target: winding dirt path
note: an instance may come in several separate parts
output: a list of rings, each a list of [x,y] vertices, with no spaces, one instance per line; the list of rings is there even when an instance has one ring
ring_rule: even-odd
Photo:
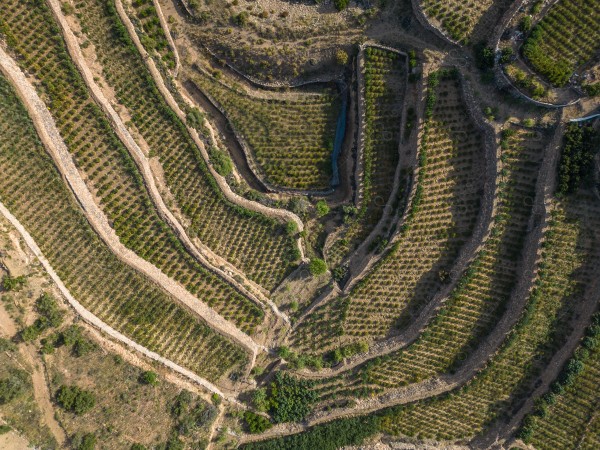
[[[32,371],[31,375],[35,400],[42,413],[44,423],[46,424],[57,441],[61,446],[66,443],[67,437],[64,430],[56,419],[49,389],[44,365],[39,359],[38,353],[34,347],[30,345],[20,346],[20,353],[31,367]]]
[[[45,425],[47,425],[54,437],[61,446],[65,444],[66,440],[66,435],[63,429],[54,417],[54,410],[50,398],[50,394],[46,380],[43,365],[36,350],[32,345],[22,344],[17,347],[21,355],[31,368],[31,373],[34,396],[37,403],[42,413],[42,419]],[[0,335],[4,335],[7,337],[13,337],[17,332],[17,328],[14,322],[0,302]]]
[[[106,217],[95,203],[91,194],[77,170],[71,156],[58,131],[49,112],[35,90],[27,80],[14,61],[0,47],[0,70],[12,84],[27,109],[41,140],[52,157],[59,171],[63,175],[74,194],[80,203],[89,222],[102,239],[116,256],[125,263],[142,273],[159,285],[168,293],[186,307],[198,315],[217,331],[235,340],[251,352],[253,365],[257,352],[265,349],[253,341],[248,335],[242,332],[205,304],[197,299],[180,285],[168,277],[154,266],[141,258],[121,244],[115,232],[110,226]],[[16,220],[13,216],[11,222],[15,224]],[[21,225],[20,232],[25,229]],[[31,243],[35,244],[29,235]]]

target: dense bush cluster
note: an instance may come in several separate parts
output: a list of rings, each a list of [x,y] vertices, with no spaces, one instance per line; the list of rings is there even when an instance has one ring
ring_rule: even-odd
[[[55,397],[58,404],[66,410],[75,414],[80,415],[84,414],[90,410],[95,406],[96,402],[95,396],[92,392],[84,390],[76,386],[72,386],[62,385],[58,390]]]
[[[50,295],[46,293],[42,293],[40,297],[36,301],[35,308],[39,316],[32,325],[25,328],[21,333],[22,339],[26,342],[32,341],[38,338],[46,329],[59,327],[62,323],[64,314],[59,308],[54,298]]]
[[[354,418],[342,420],[338,420],[312,427],[303,433],[261,442],[246,444],[240,448],[244,450],[335,450],[343,447],[350,446],[358,446],[367,438],[377,432],[379,418],[373,415],[371,416]]]
[[[23,394],[29,385],[29,374],[23,370],[15,369],[10,371],[6,377],[0,379],[0,405],[10,402]]]
[[[311,382],[297,379],[284,372],[276,372],[274,379],[269,385],[267,392],[266,405],[275,423],[302,421],[309,414],[316,399],[316,393],[310,390]]]
[[[564,136],[564,141],[559,162],[558,177],[558,192],[561,194],[575,193],[582,183],[586,183],[590,181],[593,173],[593,163],[595,155],[600,150],[600,134],[591,126],[582,126],[578,124],[570,124],[567,129]]]

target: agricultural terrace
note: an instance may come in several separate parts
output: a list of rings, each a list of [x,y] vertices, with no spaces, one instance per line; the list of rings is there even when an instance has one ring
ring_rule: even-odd
[[[596,58],[600,49],[600,0],[560,0],[550,9],[546,15],[533,29],[523,46],[523,54],[535,70],[546,78],[555,86],[565,86],[575,72]]]
[[[340,113],[342,104],[339,92],[333,87],[315,88],[309,93],[287,93],[282,95],[266,91],[257,95],[247,91],[242,85],[236,84],[232,87],[220,81],[223,72],[217,71],[210,75],[200,68],[189,75],[193,81],[226,115],[233,127],[250,148],[251,158],[258,167],[259,176],[272,186],[302,190],[327,190],[331,187],[332,175],[332,155],[336,131],[337,118]]]
[[[583,294],[584,286],[593,280],[595,269],[593,262],[598,256],[598,222],[600,209],[597,200],[586,194],[580,199],[572,199],[556,205],[545,239],[537,280],[522,316],[505,340],[502,346],[482,371],[463,387],[446,395],[395,408],[392,414],[383,420],[381,430],[397,435],[448,440],[464,440],[474,436],[495,420],[507,417],[514,413],[539,374],[573,329],[569,319],[573,317],[577,305],[584,301]],[[590,209],[594,211],[596,217],[587,216]],[[584,239],[587,234],[596,239]]]
[[[17,63],[39,81],[39,91],[54,118],[60,133],[80,170],[85,173],[86,182],[118,235],[121,243],[186,287],[186,289],[245,331],[252,334],[264,321],[264,311],[228,284],[202,267],[184,248],[167,224],[159,218],[135,164],[125,148],[114,133],[99,107],[93,102],[79,73],[70,60],[59,28],[45,2],[27,2],[8,0],[3,8],[3,15],[0,19],[0,31],[12,51],[18,55]],[[31,23],[39,24],[33,30]]]
[[[217,381],[226,374],[243,369],[248,357],[243,350],[212,330],[185,309],[179,306],[159,288],[118,259],[95,234],[38,138],[32,123],[8,83],[2,78],[0,82],[0,167],[3,175],[0,179],[0,200],[27,229],[68,289],[82,305],[110,326],[142,345],[212,381]]]
[[[382,217],[384,208],[393,192],[394,180],[399,160],[399,147],[401,139],[401,124],[407,77],[405,57],[395,52],[368,46],[364,51],[364,66],[363,70],[364,88],[364,113],[362,135],[362,148],[359,152],[363,171],[359,175],[362,190],[359,211],[347,218],[348,227],[339,239],[330,248],[326,256],[330,265],[336,266],[366,238]]]
[[[75,8],[83,30],[93,44],[106,81],[115,91],[118,102],[126,108],[131,118],[129,125],[136,135],[141,136],[149,148],[150,156],[158,156],[164,172],[164,180],[181,212],[186,219],[190,234],[197,237],[216,253],[240,269],[251,279],[268,289],[274,288],[290,271],[299,254],[295,241],[285,233],[284,225],[275,220],[232,204],[223,195],[209,171],[201,154],[184,125],[165,102],[111,2],[96,0],[83,0],[76,3]]]
[[[467,43],[475,27],[481,18],[494,4],[494,0],[473,0],[469,1],[451,0],[417,0],[421,5],[422,10],[428,18],[432,20],[433,24],[442,28],[453,40]]]
[[[586,336],[570,361],[565,367],[561,375],[552,386],[551,390],[543,396],[534,413],[525,422],[525,426],[520,434],[524,441],[533,445],[536,449],[545,450],[552,450],[558,448],[574,448],[590,450],[600,448],[600,396],[598,392],[598,379],[600,379],[600,346],[598,340],[600,333],[600,314],[595,314],[592,326],[586,332]]]
[[[408,318],[415,314],[429,301],[445,282],[460,249],[471,234],[479,212],[484,156],[482,135],[471,120],[463,103],[459,81],[452,71],[430,74],[428,100],[427,118],[421,129],[419,173],[417,179],[417,188],[408,217],[392,249],[352,290],[347,297],[318,308],[297,329],[295,345],[309,352],[323,351],[332,345],[332,323],[339,324],[338,334],[345,340],[364,340],[381,339],[395,332],[396,328],[408,322]],[[337,309],[340,315],[334,318],[333,311]],[[405,317],[403,324],[398,321]]]
[[[174,69],[176,63],[173,51],[170,47],[161,24],[152,0],[133,0],[131,3],[135,23],[143,32],[140,36],[140,41],[149,54],[157,56],[169,69]]]
[[[406,348],[386,356],[375,362],[363,366],[344,383],[335,383],[321,386],[320,391],[326,398],[343,393],[347,395],[366,394],[418,382],[456,370],[499,320],[517,282],[520,273],[518,265],[523,250],[527,227],[532,208],[538,171],[543,152],[544,140],[533,133],[519,129],[508,128],[504,133],[502,144],[502,164],[499,168],[499,185],[497,210],[490,235],[474,260],[467,269],[442,308],[417,340]]]

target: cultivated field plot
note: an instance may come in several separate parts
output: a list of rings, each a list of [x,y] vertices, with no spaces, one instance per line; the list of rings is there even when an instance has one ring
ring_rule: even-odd
[[[130,127],[143,138],[149,149],[150,155],[159,157],[164,173],[164,180],[188,226],[190,234],[197,236],[201,242],[241,270],[251,279],[268,289],[274,288],[289,272],[297,256],[296,244],[285,232],[284,225],[275,220],[232,204],[226,200],[209,171],[203,158],[184,125],[169,108],[159,92],[151,76],[114,8],[104,2],[96,0],[84,0],[76,3],[76,11],[86,35],[95,46],[95,52],[107,82],[115,91],[118,102],[126,108],[131,118]]]
[[[445,396],[398,408],[384,422],[382,428],[394,434],[448,440],[466,439],[481,431],[485,425],[503,417],[510,417],[544,365],[564,341],[565,336],[571,331],[568,320],[563,319],[571,314],[581,300],[585,284],[591,281],[594,269],[589,257],[598,253],[598,247],[580,239],[582,234],[597,233],[597,220],[585,223],[585,212],[592,204],[586,201],[574,201],[575,204],[559,204],[555,210],[546,239],[543,255],[543,268],[539,272],[539,277],[523,315],[498,352],[483,370],[462,388]]]
[[[407,81],[406,58],[399,53],[374,47],[367,47],[364,51],[364,66],[362,75],[364,80],[364,115],[362,151],[361,155],[362,173],[358,174],[362,190],[359,210],[348,218],[348,227],[328,250],[326,256],[330,265],[336,266],[365,239],[382,217],[385,206],[393,192],[395,174],[399,161],[399,148],[401,137],[402,114]]]
[[[358,369],[356,373],[342,383],[338,380],[320,386],[319,390],[325,399],[347,395],[364,395],[423,381],[435,376],[457,370],[487,335],[502,315],[516,285],[520,273],[518,263],[522,254],[543,147],[544,139],[534,133],[518,129],[508,128],[503,137],[503,164],[499,174],[501,189],[498,194],[499,203],[490,236],[464,274],[442,308],[416,341],[405,349],[383,357]]]
[[[433,20],[434,25],[439,25],[453,40],[467,42],[477,24],[484,14],[488,13],[491,7],[495,5],[495,0],[487,0],[459,1],[453,0],[449,1],[443,0],[418,0],[426,16]]]
[[[15,0],[4,6],[1,31],[10,47],[19,57],[17,62],[39,80],[39,89],[76,164],[85,174],[87,183],[123,244],[185,286],[187,290],[211,306],[247,332],[253,332],[264,320],[264,311],[219,278],[201,266],[186,250],[167,225],[158,216],[135,163],[111,129],[110,125],[100,109],[91,99],[80,75],[69,59],[57,25],[53,21],[51,12],[43,2],[31,6]],[[39,23],[35,29],[30,28],[29,23]]]
[[[300,93],[279,94],[275,92],[264,91],[259,93],[248,92],[241,84],[236,83],[235,88],[200,69],[190,74],[191,78],[202,91],[225,112],[228,119],[233,127],[250,147],[251,157],[258,166],[259,176],[272,186],[292,189],[325,191],[331,188],[332,174],[332,157],[338,116],[341,112],[341,103],[340,95],[346,95],[331,87],[311,88],[312,93]],[[219,78],[223,78],[222,73],[217,71]]]
[[[523,54],[535,70],[546,78],[555,86],[565,86],[574,73],[593,60],[597,59],[600,48],[600,0],[560,0],[554,5],[532,31],[522,48]]]
[[[590,450],[600,448],[600,416],[599,412],[600,396],[597,389],[600,376],[600,349],[597,342],[600,327],[598,323],[600,316],[596,315],[594,325],[589,329],[581,347],[576,352],[577,360],[567,366],[563,376],[558,379],[563,383],[563,390],[555,388],[543,396],[545,405],[539,410],[542,414],[533,415],[529,421],[527,428],[529,432],[523,433],[525,442],[532,444],[537,449],[576,448]]]
[[[140,39],[144,47],[150,55],[154,54],[170,69],[174,69],[176,64],[173,52],[166,37],[152,0],[132,0],[131,4],[135,19],[137,19],[136,25],[140,28],[143,33]]]
[[[159,288],[118,259],[93,231],[36,135],[33,125],[26,112],[5,80],[0,79],[0,136],[0,165],[3,175],[0,179],[0,199],[11,212],[28,230],[61,279],[80,303],[107,324],[144,346],[212,380],[244,367],[247,357],[242,349],[213,331],[191,313],[177,304]]]
[[[299,326],[294,344],[305,351],[321,352],[332,346],[331,322],[335,323],[343,340],[367,340],[380,339],[395,333],[402,316],[406,319],[421,309],[444,283],[458,252],[472,232],[478,213],[483,180],[478,175],[483,171],[484,152],[482,135],[470,119],[462,101],[459,82],[451,72],[430,75],[430,95],[435,102],[431,118],[425,122],[421,130],[420,165],[416,191],[408,218],[391,250],[351,291],[347,297],[317,309]],[[333,317],[332,310],[340,310],[340,315]]]

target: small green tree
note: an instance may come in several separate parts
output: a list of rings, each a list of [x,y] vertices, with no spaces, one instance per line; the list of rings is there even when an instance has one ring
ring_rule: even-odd
[[[316,209],[318,217],[322,217],[329,213],[330,209],[325,200],[319,200],[316,205]]]
[[[342,49],[338,49],[336,52],[336,60],[337,64],[344,66],[348,63],[349,59],[349,55],[346,51]]]
[[[296,222],[294,221],[288,221],[286,225],[286,233],[291,236],[293,236],[297,233],[298,229],[298,226]]]
[[[94,407],[96,402],[95,396],[91,392],[81,389],[76,386],[69,386],[63,385],[57,390],[56,399],[57,403],[66,410],[70,411],[77,415],[81,415],[84,414]]]
[[[5,291],[17,291],[25,285],[27,280],[25,276],[12,277],[8,275],[3,278],[2,286]]]
[[[266,412],[269,408],[269,404],[267,396],[267,392],[265,388],[260,388],[255,390],[252,396],[252,402],[255,408],[260,411]]]
[[[71,438],[71,443],[72,447],[76,450],[94,450],[96,445],[96,441],[97,439],[94,433],[88,433],[84,434],[78,433]]]
[[[25,371],[16,369],[11,371],[7,377],[0,379],[0,405],[5,404],[13,400],[23,394],[27,386],[29,375]]]
[[[155,372],[151,371],[143,371],[139,378],[140,383],[147,385],[156,386],[158,383],[158,376]]]
[[[522,32],[527,33],[531,30],[532,26],[532,17],[530,16],[524,16],[519,23],[519,28]]]
[[[254,413],[250,411],[246,411],[243,417],[249,432],[255,434],[264,432],[272,427],[272,423],[266,418],[260,415]]]
[[[310,261],[309,265],[309,269],[310,273],[314,276],[318,276],[324,274],[327,270],[327,266],[324,260],[323,260],[319,258],[314,258]]]
[[[344,10],[348,6],[349,2],[349,0],[334,0],[334,5],[337,10],[340,11]]]
[[[141,444],[137,443],[134,444],[133,443],[130,449],[131,450],[148,450],[147,447]]]

